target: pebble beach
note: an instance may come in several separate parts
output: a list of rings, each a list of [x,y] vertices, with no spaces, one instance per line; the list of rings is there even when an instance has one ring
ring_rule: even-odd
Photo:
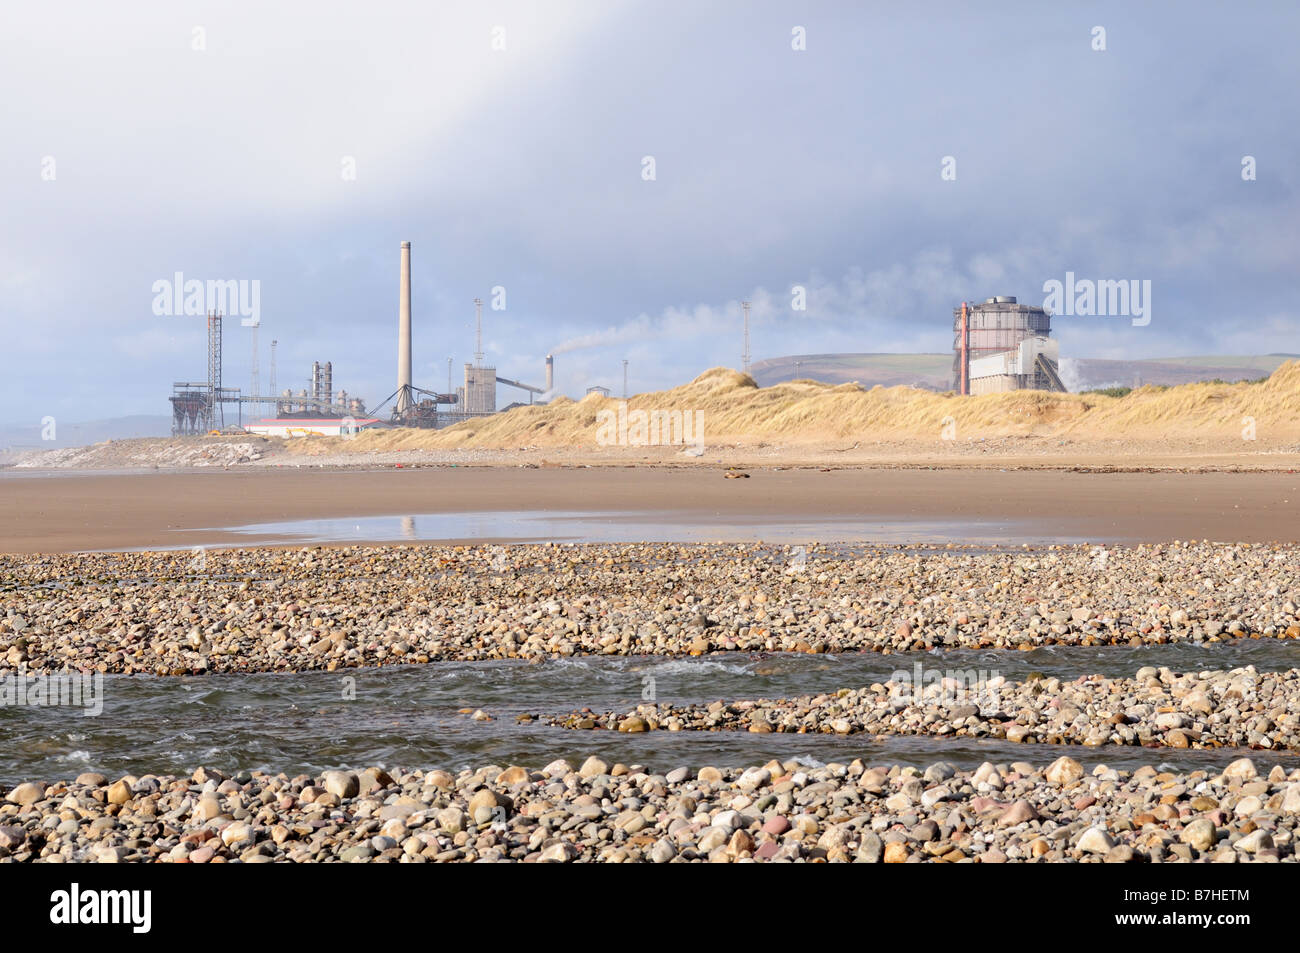
[[[821,732],[997,738],[1020,743],[1165,746],[1176,748],[1247,747],[1269,749],[1300,749],[1300,670],[1260,674],[1252,668],[1179,674],[1147,666],[1130,679],[1083,677],[1066,683],[1055,677],[1009,683],[1003,676],[969,683],[953,676],[939,676],[930,687],[914,691],[912,681],[878,683],[866,688],[790,699],[743,700],[684,707],[643,705],[630,712],[598,715],[582,710],[550,723],[578,729],[605,728],[624,732],[702,730],[738,730],[761,734]]]
[[[74,669],[178,676],[206,672],[301,671],[441,661],[635,654],[699,656],[717,652],[904,653],[963,648],[1027,649],[1047,645],[1128,645],[1300,638],[1300,546],[1183,543],[1132,547],[1073,545],[1042,548],[895,547],[856,551],[847,547],[678,544],[559,544],[507,546],[367,546],[22,556],[0,556],[0,672]]]
[[[1067,755],[1042,765],[1019,762],[960,771],[941,761],[923,769],[834,763],[815,768],[775,761],[742,769],[677,767],[660,773],[639,765],[610,764],[594,756],[577,766],[561,759],[535,770],[520,766],[486,766],[470,771],[328,771],[319,777],[197,771],[190,777],[129,776],[112,781],[89,772],[67,782],[22,784],[9,791],[0,812],[0,850],[7,860],[192,863],[339,862],[741,862],[982,863],[1076,861],[1116,863],[1294,861],[1296,826],[1300,821],[1300,772],[1269,769],[1248,758],[1233,760],[1219,773],[1176,773],[1148,767],[1125,773],[1101,766],[1089,772]]]
[[[1300,771],[1266,759],[1300,749],[1300,669],[1262,671],[1253,666],[1189,671],[1147,665],[1128,676],[942,678],[925,687],[892,680],[796,697],[734,698],[687,704],[649,702],[619,710],[538,710],[522,717],[571,738],[658,731],[748,732],[757,756],[751,763],[647,766],[589,758],[580,762],[333,770],[295,775],[198,767],[191,776],[85,772],[66,778],[25,779],[0,789],[0,859],[20,861],[302,862],[555,861],[743,862],[1290,861],[1300,806]],[[941,670],[947,650],[1029,651],[1047,646],[1222,645],[1299,638],[1294,545],[1182,542],[1145,546],[890,547],[633,544],[358,546],[0,557],[0,676],[78,671],[140,676],[178,685],[205,675],[358,670],[401,665],[633,655],[704,660],[784,654],[877,653],[906,673],[916,659]],[[760,754],[765,736],[826,733],[886,737],[919,735],[1023,742],[1026,760],[959,766],[766,759]],[[1114,745],[1153,748],[1152,764],[1137,769],[1085,768],[1068,752]],[[1223,764],[1212,770],[1161,764],[1176,748],[1226,749]]]

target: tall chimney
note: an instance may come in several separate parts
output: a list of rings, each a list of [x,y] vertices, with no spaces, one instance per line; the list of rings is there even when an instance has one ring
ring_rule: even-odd
[[[552,390],[554,385],[553,381],[554,363],[553,355],[547,354],[545,364],[545,392],[549,395]]]
[[[411,333],[411,279],[410,266],[411,244],[408,240],[401,243],[401,253],[399,299],[399,327],[397,380],[398,392],[394,413],[403,414],[410,410],[412,399],[411,389],[412,379]]]
[[[961,365],[960,394],[968,396],[970,387],[969,380],[970,361],[969,354],[969,323],[967,302],[963,301],[961,316],[961,353],[960,357]]]

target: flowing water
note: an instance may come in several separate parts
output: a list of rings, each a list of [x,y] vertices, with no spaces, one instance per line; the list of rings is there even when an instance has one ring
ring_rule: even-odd
[[[395,666],[324,673],[228,675],[176,678],[105,676],[102,713],[91,717],[74,708],[0,708],[0,783],[69,777],[93,769],[113,778],[128,773],[188,773],[200,764],[226,771],[262,768],[291,774],[339,766],[459,767],[517,763],[538,767],[559,756],[577,760],[596,753],[612,762],[639,763],[663,771],[682,765],[744,766],[776,757],[816,762],[864,760],[922,765],[941,759],[969,768],[984,761],[1051,760],[1067,748],[970,739],[698,732],[626,733],[570,730],[515,721],[519,714],[561,714],[586,706],[598,711],[633,708],[650,687],[659,702],[679,703],[808,694],[870,684],[919,663],[927,671],[1018,679],[1035,672],[1067,679],[1089,674],[1130,675],[1146,664],[1188,671],[1255,665],[1262,672],[1300,666],[1300,645],[1292,641],[1246,640],[1202,646],[1192,643],[1138,647],[1047,647],[1030,651],[968,650],[885,656],[874,653],[835,655],[779,654],[755,657],[740,653],[699,658],[603,657]],[[1127,767],[1164,763],[1186,768],[1222,766],[1241,752],[1070,746],[1067,751],[1084,763]],[[1300,767],[1300,753],[1252,753],[1261,763]],[[461,709],[483,709],[493,720],[475,721]]]
[[[1255,665],[1260,672],[1300,667],[1300,647],[1293,641],[1245,640],[1204,646],[1192,643],[1137,647],[1046,647],[1031,651],[964,650],[918,655],[718,655],[704,658],[606,657],[416,665],[319,673],[104,678],[102,713],[91,717],[74,708],[0,707],[0,783],[69,777],[91,769],[112,777],[128,773],[188,773],[200,764],[227,771],[259,768],[292,774],[339,766],[459,767],[516,763],[539,767],[557,757],[581,760],[591,754],[666,771],[677,766],[744,766],[777,757],[813,763],[859,759],[920,765],[943,759],[968,768],[984,761],[1045,760],[1067,750],[1086,764],[1223,766],[1239,751],[1039,746],[973,739],[657,731],[639,734],[569,730],[516,721],[518,714],[553,715],[580,709],[627,710],[650,696],[667,703],[798,696],[885,681],[896,671],[954,674],[969,681],[991,677],[1130,675],[1146,664],[1186,671]],[[836,540],[845,555],[862,543],[999,545],[1078,542],[1071,538],[1044,538],[1029,521],[922,522],[857,516],[820,521],[806,517],[745,522],[673,513],[503,511],[297,521],[221,528],[247,537],[250,544],[442,540],[614,542],[765,541],[784,544]],[[1299,753],[1264,754],[1266,763],[1300,764]],[[463,709],[486,711],[492,720],[475,722]]]

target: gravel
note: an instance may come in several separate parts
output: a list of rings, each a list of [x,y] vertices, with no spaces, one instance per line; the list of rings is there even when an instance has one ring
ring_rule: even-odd
[[[41,785],[36,801],[0,790],[0,862],[496,862],[1003,862],[1294,861],[1300,771],[1261,770],[1249,759],[1236,760],[1221,772],[1173,773],[1146,766],[1128,773],[1099,765],[1089,774],[1067,757],[1043,768],[1020,762],[960,771],[940,762],[927,768],[835,763],[815,767],[774,761],[741,769],[675,767],[665,774],[590,757],[582,766],[558,760],[539,769],[492,765],[462,772],[370,769],[294,777],[246,771],[232,778],[202,767],[188,777],[129,776],[115,780],[130,796],[113,799],[107,780],[95,774]]]
[[[586,709],[558,717],[538,714],[551,724],[575,729],[608,729],[620,731],[684,730],[901,735],[994,738],[1023,743],[1166,746],[1180,748],[1246,747],[1260,749],[1300,749],[1300,668],[1278,673],[1259,673],[1253,667],[1177,674],[1166,668],[1143,667],[1133,678],[1082,677],[1068,682],[1054,677],[1012,682],[1001,676],[968,681],[951,675],[915,690],[910,680],[889,681],[862,688],[793,698],[754,699],[691,705],[643,704],[628,712],[593,713]]]
[[[916,548],[888,547],[863,550],[707,544],[557,544],[509,546],[363,546],[0,557],[0,673],[73,670],[170,675],[222,672],[325,670],[400,663],[609,654],[700,655],[716,652],[915,652],[949,648],[1031,648],[1047,645],[1126,645],[1300,637],[1297,546],[1201,543],[1124,547],[1055,546],[1037,549]]]

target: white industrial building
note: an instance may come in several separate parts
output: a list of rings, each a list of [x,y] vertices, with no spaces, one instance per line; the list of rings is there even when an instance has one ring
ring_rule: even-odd
[[[245,430],[251,433],[281,437],[293,437],[313,435],[328,436],[351,436],[380,423],[379,419],[371,417],[359,418],[318,418],[306,417],[300,418],[279,417],[259,420],[245,424]]]

